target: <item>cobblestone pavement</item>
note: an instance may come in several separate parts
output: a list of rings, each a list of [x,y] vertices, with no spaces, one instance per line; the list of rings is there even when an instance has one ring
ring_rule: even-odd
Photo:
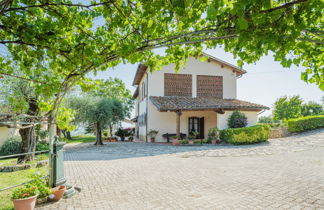
[[[45,206],[38,209],[324,209],[324,129],[285,138],[271,140],[267,143],[249,146],[182,146],[176,147],[158,144],[130,143],[110,143],[99,147],[88,144],[70,145],[66,146],[65,161],[66,179],[72,184],[81,188],[81,192],[69,199],[65,199],[53,204]]]

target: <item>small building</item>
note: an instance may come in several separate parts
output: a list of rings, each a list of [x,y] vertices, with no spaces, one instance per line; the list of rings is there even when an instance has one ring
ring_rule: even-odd
[[[152,129],[159,131],[155,141],[158,142],[165,142],[168,140],[162,134],[174,134],[178,136],[182,134],[188,135],[195,131],[199,133],[198,138],[202,139],[207,137],[208,129],[215,127],[219,129],[223,129],[227,128],[227,120],[234,110],[238,110],[244,113],[248,119],[248,127],[257,124],[257,117],[260,112],[269,108],[265,106],[237,99],[237,79],[247,72],[238,67],[207,54],[203,54],[209,58],[206,62],[202,62],[199,58],[189,57],[187,63],[183,69],[176,73],[174,64],[170,64],[161,68],[163,70],[150,72],[149,68],[143,64],[139,64],[133,83],[137,88],[132,97],[136,99],[135,116],[136,125],[135,134],[139,140],[150,141],[146,134]]]
[[[16,136],[20,135],[19,134],[18,132],[19,130],[15,128],[9,128],[5,126],[1,127],[0,128],[0,147],[10,138]]]

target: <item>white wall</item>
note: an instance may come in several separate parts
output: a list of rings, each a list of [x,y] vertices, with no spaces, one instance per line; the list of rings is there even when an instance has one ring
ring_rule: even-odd
[[[139,110],[138,111],[138,117],[143,114],[146,113],[147,109],[147,103],[148,97],[144,98],[143,100],[139,100],[139,98],[138,96],[137,101]],[[140,140],[145,140],[146,132],[146,126],[142,125],[143,126],[138,126],[138,131]],[[142,91],[142,83],[147,80],[147,74],[145,74],[139,84],[139,95],[140,97],[140,95]]]
[[[223,98],[227,98],[236,99],[236,74],[232,72],[230,68],[225,66],[222,68],[220,64],[213,61],[209,62],[203,62],[198,59],[193,58],[195,57],[190,57],[184,69],[180,69],[178,73],[181,74],[192,74],[193,81],[192,82],[192,89],[193,97],[197,97],[197,90],[196,81],[197,75],[204,75],[223,76]],[[149,95],[154,96],[164,96],[164,73],[175,73],[174,64],[170,64],[165,66],[159,71],[153,71],[151,74],[148,70],[149,82]]]
[[[223,114],[217,114],[217,119],[218,119],[217,123],[217,127],[222,130],[228,128],[227,123],[227,121],[229,117],[233,112],[234,111],[227,111]],[[252,126],[257,124],[257,120],[258,112],[254,111],[239,111],[245,114],[247,116],[248,124],[247,126]]]
[[[0,127],[0,146],[9,138],[13,136],[19,135],[18,130],[18,129],[4,127]]]

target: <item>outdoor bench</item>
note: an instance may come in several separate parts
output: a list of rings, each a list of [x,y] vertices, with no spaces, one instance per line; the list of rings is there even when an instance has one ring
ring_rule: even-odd
[[[170,138],[174,136],[176,136],[176,134],[172,133],[165,133],[167,134],[163,134],[162,137],[167,139],[168,144],[170,142]],[[182,133],[180,133],[181,140],[182,139],[186,137],[186,134]]]

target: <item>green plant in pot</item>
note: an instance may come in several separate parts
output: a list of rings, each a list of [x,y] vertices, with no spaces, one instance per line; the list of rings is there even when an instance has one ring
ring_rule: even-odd
[[[179,139],[180,141],[180,136],[173,136],[172,139],[172,144],[175,146],[180,144]]]
[[[33,210],[35,206],[37,197],[39,195],[39,191],[37,187],[35,186],[30,186],[26,185],[13,191],[12,196],[11,196],[14,206],[15,210]]]
[[[183,140],[179,140],[179,142],[181,145],[185,145],[189,143],[190,142],[186,139],[181,139]]]
[[[152,143],[156,142],[155,141],[155,139],[159,131],[151,129],[148,133],[148,135],[150,138]]]
[[[200,133],[196,131],[192,131],[192,133],[191,133],[194,138],[194,139],[198,139],[199,134]]]
[[[193,144],[193,142],[195,138],[196,137],[192,135],[188,135],[188,138],[189,144]]]
[[[219,142],[219,133],[220,133],[219,129],[215,127],[216,128],[210,128],[208,131],[208,139],[210,139],[212,144],[216,144],[217,142],[218,140]]]
[[[32,177],[33,181],[25,185],[28,187],[35,187],[38,189],[39,193],[37,199],[37,204],[43,203],[48,201],[48,196],[49,196],[51,192],[50,188],[48,186],[48,179],[44,179],[37,171]]]

